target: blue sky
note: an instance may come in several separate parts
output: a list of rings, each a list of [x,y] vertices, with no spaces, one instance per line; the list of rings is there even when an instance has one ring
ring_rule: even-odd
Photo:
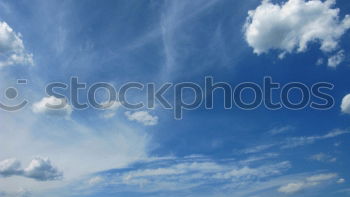
[[[203,197],[208,196],[223,197],[306,196],[311,197],[350,196],[349,176],[350,100],[349,74],[350,70],[350,33],[350,3],[346,0],[331,1],[279,0],[263,1],[257,0],[235,1],[226,0],[132,1],[56,1],[52,0],[14,1],[1,0],[0,6],[0,88],[5,94],[6,88],[14,86],[20,91],[17,99],[11,101],[1,94],[0,101],[12,105],[25,99],[30,102],[25,108],[17,112],[0,111],[0,196],[70,197],[81,196],[95,197],[124,196],[174,196]],[[278,83],[300,82],[310,86],[318,82],[328,82],[334,84],[334,89],[328,92],[336,102],[330,110],[318,110],[307,107],[301,110],[268,110],[263,105],[254,110],[224,109],[222,92],[218,91],[214,100],[214,109],[208,110],[203,107],[185,112],[182,120],[174,120],[173,111],[160,108],[132,111],[124,108],[118,103],[105,110],[88,109],[76,110],[68,103],[67,107],[56,113],[45,108],[45,104],[60,101],[45,94],[45,85],[51,82],[68,82],[73,75],[89,85],[99,82],[108,82],[118,87],[127,82],[154,83],[158,86],[166,82],[193,82],[203,85],[206,76],[213,76],[216,82],[226,82],[234,86],[243,82],[262,83],[265,76],[270,76]],[[133,91],[131,99],[135,101],[146,100],[144,92]],[[18,85],[16,79],[27,79],[28,85]],[[79,93],[83,102],[86,90]],[[68,91],[61,92],[69,98]],[[167,93],[166,98],[174,96]]]

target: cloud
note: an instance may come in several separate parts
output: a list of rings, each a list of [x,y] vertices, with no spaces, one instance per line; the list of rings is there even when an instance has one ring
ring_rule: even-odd
[[[271,164],[261,164],[257,166],[242,165],[231,160],[215,160],[205,157],[187,157],[183,158],[171,158],[148,162],[142,162],[130,167],[126,169],[114,170],[98,175],[105,176],[104,181],[104,185],[109,191],[113,191],[113,188],[124,188],[123,192],[137,192],[141,193],[158,192],[175,192],[178,194],[184,191],[197,191],[205,188],[206,192],[209,188],[213,192],[211,196],[216,196],[215,191],[219,188],[224,189],[230,193],[235,193],[238,188],[248,187],[257,180],[265,180],[281,174],[283,172],[290,169],[291,165],[288,161],[278,162]]]
[[[0,176],[4,177],[17,176],[21,176],[37,180],[38,181],[48,181],[59,180],[62,178],[63,174],[57,168],[53,166],[48,158],[37,157],[32,160],[31,161],[27,168],[23,169],[21,169],[21,164],[18,160],[14,159],[7,159],[0,162]]]
[[[14,32],[12,28],[5,22],[0,22],[0,67],[9,66],[19,64],[33,65],[33,55],[31,54],[26,53],[25,48],[23,42],[21,38],[21,34]]]
[[[0,197],[28,197],[32,196],[32,193],[29,191],[23,188],[19,188],[18,190],[10,193],[8,192],[0,192]]]
[[[341,111],[346,114],[350,114],[350,94],[346,95],[342,100],[341,107]]]
[[[261,145],[245,149],[239,152],[246,154],[257,153],[258,153],[266,150],[271,148],[277,144],[267,144],[265,145]]]
[[[313,155],[309,158],[312,160],[318,161],[321,162],[336,162],[337,158],[331,156],[323,153],[321,153]]]
[[[345,183],[346,180],[343,178],[341,178],[337,180],[337,183],[340,184]]]
[[[344,50],[340,50],[338,53],[333,56],[331,56],[328,60],[328,66],[331,67],[335,68],[336,67],[345,60],[345,54]]]
[[[282,127],[277,127],[270,130],[267,132],[271,135],[276,135],[284,133],[289,131],[293,129],[293,127],[289,126],[284,126]]]
[[[45,114],[49,115],[58,116],[69,117],[71,114],[73,110],[71,106],[69,105],[65,99],[61,98],[57,98],[53,96],[49,96],[51,97],[45,97],[40,101],[33,104],[32,109],[33,112],[39,114]]]
[[[104,115],[103,113],[103,118],[108,119],[112,118],[116,115],[116,111],[122,106],[120,102],[118,101],[114,101],[108,102],[109,101],[102,103],[102,106],[105,111]]]
[[[96,176],[91,178],[87,181],[88,185],[93,186],[97,185],[103,182],[104,180],[105,179],[101,176]]]
[[[335,50],[338,46],[339,39],[350,27],[350,16],[347,14],[343,20],[338,19],[340,10],[332,8],[335,4],[335,0],[327,0],[323,2],[319,0],[308,1],[300,0],[290,0],[282,4],[274,4],[267,0],[263,0],[261,4],[254,10],[250,10],[248,13],[248,17],[244,28],[245,34],[245,38],[248,44],[254,49],[254,53],[258,54],[267,53],[271,50],[280,50],[283,57],[286,53],[292,53],[296,51],[298,53],[306,51],[310,43],[319,42],[321,46],[320,49],[325,52],[330,52]]]
[[[341,130],[335,130],[321,136],[312,136],[304,137],[306,136],[301,137],[297,137],[287,138],[286,140],[281,147],[282,148],[292,148],[300,146],[303,146],[308,144],[312,144],[316,142],[316,141],[323,140],[336,137],[341,135],[348,134],[350,133],[349,131]]]
[[[48,158],[36,157],[36,158],[32,160],[27,168],[25,168],[23,172],[24,176],[40,181],[47,181],[58,180],[62,178],[63,174],[57,168],[53,166]]]
[[[332,180],[333,179],[337,177],[338,175],[334,173],[330,173],[328,174],[320,174],[308,177],[304,180],[287,184],[278,188],[278,191],[282,193],[289,194],[295,193],[303,190],[309,188],[314,187],[326,181]]]
[[[132,121],[136,121],[145,125],[146,126],[150,126],[157,125],[158,123],[158,117],[156,116],[152,116],[149,112],[145,111],[140,111],[132,113],[133,112],[128,111],[124,113],[128,119]]]
[[[337,137],[342,135],[349,134],[350,134],[350,131],[338,129],[336,129],[332,131],[323,135],[305,136],[293,137],[289,137],[279,142],[262,145],[257,146],[239,151],[241,153],[258,153],[276,146],[282,149],[286,149],[298,147],[307,145],[312,144],[318,141]],[[335,159],[337,158],[333,158],[331,159]]]
[[[21,170],[20,169],[21,165],[19,161],[15,159],[7,159],[0,162],[0,175],[4,177],[6,177],[21,174]]]

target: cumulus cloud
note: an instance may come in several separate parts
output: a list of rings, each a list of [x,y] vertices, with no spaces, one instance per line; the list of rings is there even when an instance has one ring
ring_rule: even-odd
[[[23,172],[24,176],[40,181],[45,181],[58,180],[62,178],[62,172],[60,172],[57,168],[53,166],[48,158],[37,157],[32,160],[27,168],[25,168]]]
[[[349,94],[345,96],[342,100],[341,106],[341,110],[343,113],[350,114],[350,94]]]
[[[14,175],[17,175],[21,173],[20,166],[21,168],[21,165],[19,161],[15,159],[7,159],[0,162],[0,176],[6,177]]]
[[[51,97],[44,97],[41,101],[34,103],[32,107],[32,111],[35,113],[41,114],[45,114],[57,116],[69,117],[73,110],[71,106],[67,103],[66,99],[62,98],[57,98],[53,96],[49,96]]]
[[[263,0],[261,4],[254,10],[249,11],[247,20],[244,28],[245,34],[245,38],[248,44],[254,49],[254,53],[258,54],[267,53],[271,50],[279,50],[282,58],[287,53],[299,52],[298,53],[306,51],[310,43],[317,42],[321,43],[320,49],[325,52],[330,52],[335,50],[338,46],[339,39],[350,27],[350,16],[346,15],[342,21],[339,17],[339,9],[333,8],[336,0],[328,0],[324,1],[316,0],[311,1],[299,0],[289,0],[282,4],[274,4],[268,0]]]
[[[331,67],[335,68],[336,67],[345,60],[345,54],[344,50],[340,50],[338,53],[333,56],[331,56],[328,60],[328,66]]]
[[[14,32],[14,30],[5,22],[1,22],[0,20],[0,67],[9,66],[17,64],[20,64],[33,65],[33,55],[31,54],[26,53],[26,51],[23,42],[21,38],[21,34]]]
[[[156,116],[152,116],[149,112],[145,111],[140,111],[132,113],[133,112],[128,111],[124,113],[128,119],[132,121],[136,121],[145,125],[146,126],[152,126],[158,124],[158,117]]]
[[[27,168],[23,169],[21,169],[21,164],[18,160],[14,159],[7,159],[0,162],[0,176],[4,177],[17,176],[21,176],[37,180],[38,181],[46,181],[59,180],[62,178],[63,174],[57,168],[52,165],[50,160],[47,158],[37,157],[32,160],[31,161]]]
[[[331,180],[337,177],[338,175],[334,173],[331,173],[327,174],[320,174],[308,177],[304,180],[287,184],[278,188],[278,191],[282,193],[290,194],[298,192],[308,188],[314,187],[323,183],[323,182]]]

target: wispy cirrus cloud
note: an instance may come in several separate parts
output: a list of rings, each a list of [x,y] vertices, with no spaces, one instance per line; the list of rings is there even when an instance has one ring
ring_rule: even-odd
[[[315,142],[332,138],[340,136],[345,134],[349,134],[350,132],[350,131],[344,130],[334,130],[324,135],[306,136],[299,137],[295,137],[287,138],[285,142],[282,144],[281,148],[292,148],[306,145],[315,143]]]
[[[326,174],[319,174],[308,177],[303,180],[286,184],[287,185],[282,186],[279,188],[278,189],[279,192],[287,194],[292,194],[310,188],[315,187],[327,181],[334,180],[338,175],[334,173],[330,173]]]
[[[193,157],[170,159],[163,159],[147,163],[139,163],[132,167],[126,169],[114,170],[109,171],[90,178],[88,180],[93,180],[98,176],[98,186],[101,190],[101,185],[110,188],[110,192],[123,193],[121,192],[131,193],[137,193],[141,196],[146,194],[170,192],[174,194],[180,194],[184,192],[206,190],[210,189],[210,194],[214,195],[220,192],[220,190],[225,190],[229,193],[233,193],[240,188],[245,187],[249,188],[250,184],[254,184],[256,180],[265,179],[269,179],[282,174],[292,167],[289,161],[282,161],[274,163],[268,163],[257,165],[250,165],[228,160],[223,160],[219,161],[211,159],[207,157],[202,156],[200,157]],[[85,191],[88,188],[83,187]],[[91,192],[95,191],[90,188]]]

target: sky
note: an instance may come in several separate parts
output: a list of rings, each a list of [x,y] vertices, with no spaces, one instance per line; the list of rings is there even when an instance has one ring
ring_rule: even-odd
[[[0,110],[0,197],[141,197],[145,196],[226,197],[261,197],[274,196],[309,197],[350,196],[350,160],[349,155],[350,141],[350,77],[350,4],[348,0],[248,0],[244,1],[222,0],[159,0],[99,1],[95,0],[77,1],[40,0],[24,1],[0,0],[0,102],[12,107],[26,100],[26,106],[15,112]],[[111,103],[107,102],[105,92],[99,91],[96,97],[106,107],[102,110],[93,108],[77,109],[73,106],[69,89],[60,91],[68,100],[49,95],[44,91],[48,83],[59,82],[69,84],[72,77],[90,86],[101,81],[120,87],[127,82],[154,83],[157,88],[166,83],[192,82],[203,86],[206,76],[212,76],[215,82],[224,82],[234,86],[244,82],[250,82],[261,85],[267,75],[283,86],[291,82],[303,83],[309,87],[319,82],[327,82],[334,85],[333,89],[326,91],[334,100],[334,105],[325,111],[308,107],[297,110],[284,108],[271,110],[262,105],[252,110],[244,110],[236,106],[225,110],[223,91],[217,91],[214,97],[214,106],[212,110],[201,106],[193,110],[184,110],[182,119],[176,121],[173,110],[164,109],[158,102],[153,109],[144,108],[135,110],[126,108],[123,103],[116,100]],[[147,101],[145,91],[130,90],[128,99],[133,102]],[[49,109],[46,104],[55,104],[65,102],[65,107],[58,110]],[[300,92],[290,91],[291,101],[300,98]],[[87,89],[78,93],[81,102],[86,101]],[[185,99],[192,100],[193,92],[184,92]],[[164,97],[172,101],[173,93],[166,93]],[[278,101],[280,95],[272,94],[273,101]],[[18,79],[26,79],[26,83],[18,83]],[[244,98],[251,98],[248,93]]]

